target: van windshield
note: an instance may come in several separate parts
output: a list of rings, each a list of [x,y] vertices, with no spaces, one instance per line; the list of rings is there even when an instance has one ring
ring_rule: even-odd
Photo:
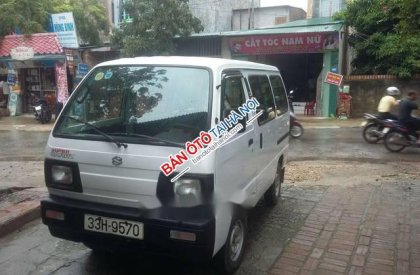
[[[210,74],[208,70],[200,68],[168,67],[136,66],[110,66],[96,68],[79,86],[66,105],[54,130],[52,135],[59,137],[80,139],[105,140],[104,135],[100,134],[87,124],[91,124],[107,135],[111,136],[120,142],[133,143],[152,143],[158,145],[169,145],[179,143],[184,143],[197,137],[200,131],[206,131],[208,127],[209,108]]]

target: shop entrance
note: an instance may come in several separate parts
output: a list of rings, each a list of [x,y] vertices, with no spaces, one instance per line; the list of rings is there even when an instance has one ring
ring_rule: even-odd
[[[24,92],[23,103],[23,113],[29,113],[33,112],[33,105],[35,104],[36,98],[43,97],[47,102],[49,108],[53,113],[55,108],[56,96],[56,85],[54,68],[43,67],[34,68],[22,69],[20,71],[23,79],[22,83],[22,87]]]
[[[304,113],[305,105],[316,102],[317,96],[317,80],[322,71],[323,61],[323,53],[303,53],[298,54],[280,54],[264,55],[250,56],[250,61],[259,62],[275,66],[279,69],[282,75],[287,91],[294,90],[294,95],[293,99],[296,113]]]

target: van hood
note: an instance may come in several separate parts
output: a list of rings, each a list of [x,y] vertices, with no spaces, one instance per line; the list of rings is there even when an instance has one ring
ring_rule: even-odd
[[[156,196],[157,181],[161,172],[160,167],[164,162],[168,161],[168,156],[177,154],[181,148],[141,144],[128,144],[128,148],[119,148],[112,142],[54,138],[50,137],[45,152],[45,158],[78,163],[83,192],[81,193],[49,188],[49,192],[55,195],[101,203],[148,209],[160,207],[160,203]],[[189,165],[191,168],[190,173],[205,174],[212,173],[211,156],[207,160],[195,165],[188,163],[177,169],[177,173]]]

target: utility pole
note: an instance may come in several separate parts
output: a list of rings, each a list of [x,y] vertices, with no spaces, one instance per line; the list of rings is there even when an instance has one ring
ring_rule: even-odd
[[[252,22],[252,29],[256,28],[255,27],[254,16],[254,0],[252,0],[251,5],[252,7],[251,8]]]

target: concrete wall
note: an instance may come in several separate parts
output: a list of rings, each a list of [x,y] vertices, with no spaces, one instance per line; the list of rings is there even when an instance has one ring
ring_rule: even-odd
[[[350,85],[350,94],[352,97],[352,117],[362,117],[364,113],[377,113],[377,106],[387,87],[391,86],[395,86],[399,88],[403,94],[402,99],[408,91],[413,90],[417,91],[420,98],[420,77],[405,81],[399,80],[391,76],[350,76],[344,81],[345,85]],[[420,99],[418,99],[418,105],[420,105]],[[364,79],[358,79],[360,78],[366,78]]]
[[[336,12],[345,8],[347,0],[308,0],[308,12],[307,17],[310,18],[326,17],[330,17]]]
[[[189,0],[188,4],[193,15],[201,20],[201,22],[204,28],[203,32],[207,33],[227,31],[230,31],[232,26],[232,11],[235,9],[246,9],[250,8],[252,3],[254,3],[254,8],[260,6],[260,1],[256,0],[252,1],[253,0]]]
[[[303,9],[287,6],[277,6],[273,7],[268,7],[258,8],[254,9],[254,17],[250,19],[250,11],[247,9],[234,10],[232,18],[232,30],[236,31],[239,30],[249,30],[249,21],[253,22],[253,26],[252,23],[250,29],[259,28],[276,25],[276,17],[285,17],[285,22],[280,22],[283,23],[306,18],[306,14]]]

